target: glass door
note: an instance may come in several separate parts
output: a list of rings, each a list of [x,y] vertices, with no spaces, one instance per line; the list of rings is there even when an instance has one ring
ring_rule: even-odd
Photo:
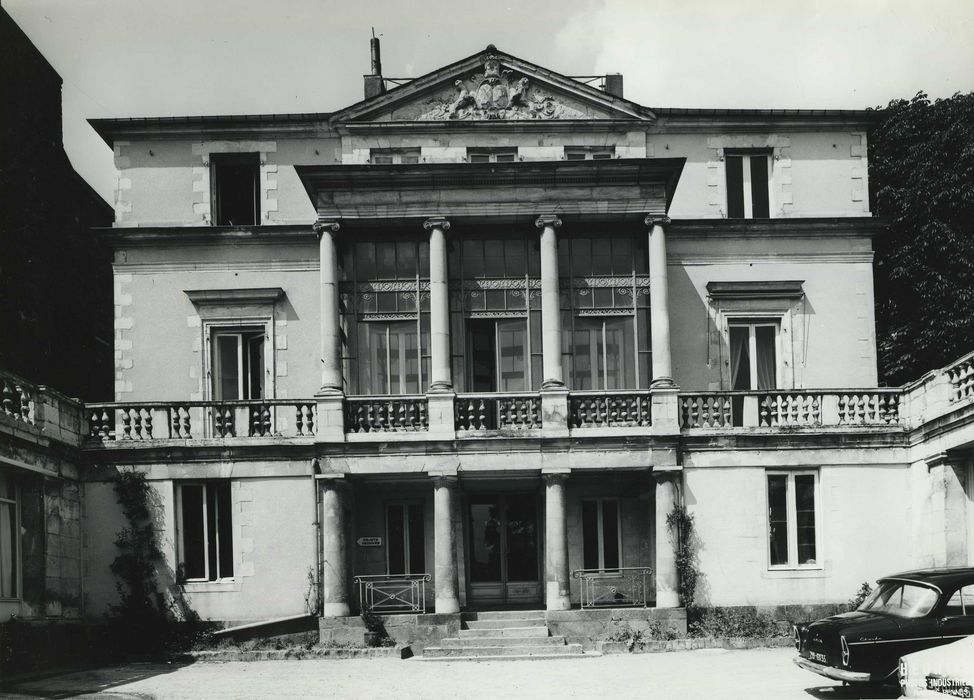
[[[469,557],[469,599],[473,605],[514,605],[539,603],[541,599],[537,495],[532,494],[485,495],[470,496],[468,509]]]

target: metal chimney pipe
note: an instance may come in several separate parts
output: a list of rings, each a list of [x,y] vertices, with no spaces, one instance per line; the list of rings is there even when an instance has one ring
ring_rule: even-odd
[[[374,27],[372,31],[373,36],[370,40],[371,58],[371,75],[381,75],[382,73],[381,67],[380,44],[379,38],[375,36]]]

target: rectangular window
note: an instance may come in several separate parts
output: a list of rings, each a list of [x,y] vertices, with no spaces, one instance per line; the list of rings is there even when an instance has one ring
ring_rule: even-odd
[[[581,390],[620,390],[635,387],[635,357],[636,351],[633,338],[633,318],[614,318],[577,318],[574,322],[574,330],[572,387]]]
[[[18,509],[18,487],[9,476],[0,471],[0,599],[14,599],[19,597],[20,589],[20,560],[19,543],[21,531]]]
[[[768,472],[767,477],[767,491],[769,542],[769,562],[771,567],[817,567],[819,561],[817,536],[818,488],[818,472]]]
[[[178,484],[177,497],[180,549],[180,565],[186,581],[217,581],[233,577],[233,547],[231,490],[229,481],[208,481]]]
[[[359,389],[365,388],[365,393],[376,395],[420,393],[420,361],[417,324],[412,321],[398,322],[369,322],[360,324],[358,331],[359,337]]]
[[[213,196],[212,207],[214,225],[229,226],[258,225],[260,220],[259,153],[246,153],[244,154],[211,154],[211,184]]]
[[[729,324],[730,357],[731,363],[731,389],[735,391],[768,390],[777,388],[778,380],[778,354],[777,349],[778,323],[771,321],[736,321]]]
[[[592,147],[565,146],[565,156],[566,160],[605,160],[614,158],[615,154],[615,146]]]
[[[370,163],[386,165],[389,164],[417,164],[420,162],[421,148],[406,148],[396,149],[389,148],[385,149],[370,149]]]
[[[422,503],[391,503],[386,507],[388,567],[388,575],[406,574],[422,574],[426,572],[424,522],[423,507]]]
[[[515,162],[517,159],[518,151],[516,147],[507,147],[503,148],[467,148],[468,162],[475,163],[483,163],[492,162],[496,163],[507,162]]]
[[[212,334],[212,387],[214,399],[222,401],[264,399],[264,377],[265,369],[264,360],[265,332],[263,328],[242,328],[230,330],[214,330]]]
[[[584,569],[614,570],[620,568],[621,558],[620,514],[619,500],[614,498],[582,500],[583,556]]]
[[[770,218],[770,205],[769,186],[771,167],[771,154],[764,151],[749,153],[728,153],[725,157],[727,196],[727,218]]]

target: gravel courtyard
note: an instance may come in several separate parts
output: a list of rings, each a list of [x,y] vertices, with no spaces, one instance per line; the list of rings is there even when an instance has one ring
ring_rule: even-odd
[[[896,689],[865,693],[845,688],[793,666],[791,649],[759,649],[738,651],[713,650],[530,661],[430,662],[414,659],[235,662],[219,664],[164,665],[134,664],[65,675],[23,683],[2,697],[97,698],[101,699],[306,698],[541,698],[691,698],[726,699],[890,698],[899,696]]]

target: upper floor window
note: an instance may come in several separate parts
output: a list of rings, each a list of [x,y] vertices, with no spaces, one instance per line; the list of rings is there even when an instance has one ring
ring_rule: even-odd
[[[421,152],[421,148],[388,148],[378,149],[370,149],[370,163],[375,164],[387,165],[390,164],[417,164],[420,162]]]
[[[754,151],[752,152],[726,152],[725,159],[727,198],[727,218],[770,218],[770,192],[771,154],[767,151]]]
[[[265,332],[263,328],[234,328],[232,329],[213,329],[212,334],[212,383],[214,399],[222,401],[247,400],[264,398],[264,364]]]
[[[213,194],[212,208],[214,224],[220,226],[258,225],[260,217],[259,153],[234,153],[232,154],[211,154],[211,190]]]
[[[477,148],[471,147],[467,149],[468,162],[475,163],[500,162],[515,162],[517,159],[518,152],[516,147],[487,148]]]
[[[760,390],[769,390],[777,388],[778,362],[777,340],[778,324],[770,320],[742,320],[729,323],[731,374],[731,390],[737,391]]]
[[[566,160],[601,160],[612,159],[615,155],[615,146],[589,147],[565,146],[565,156]]]

